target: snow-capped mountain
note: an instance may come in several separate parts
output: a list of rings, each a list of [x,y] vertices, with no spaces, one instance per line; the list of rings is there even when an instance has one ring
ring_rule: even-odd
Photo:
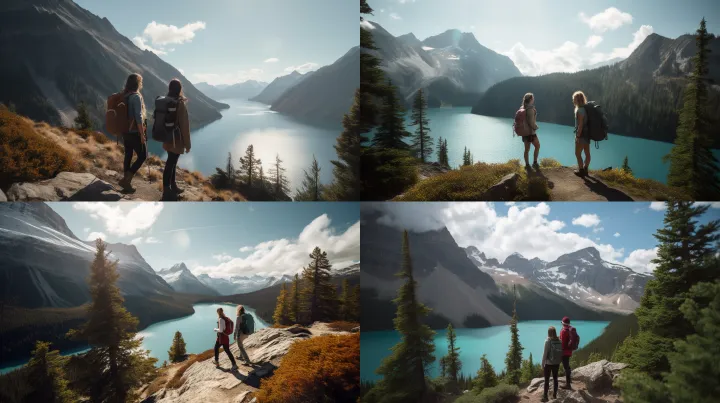
[[[179,263],[169,268],[163,269],[157,272],[175,291],[190,294],[217,295],[220,293],[219,292],[203,283],[194,275],[189,270],[184,263]]]
[[[341,269],[333,270],[332,275],[336,277],[343,276],[348,276],[358,274],[360,273],[360,265],[361,264],[357,263]]]
[[[234,276],[229,279],[212,277],[206,274],[203,274],[196,277],[200,282],[213,289],[221,295],[226,295],[243,294],[252,292],[273,286],[285,282],[293,282],[293,276],[285,275],[279,277],[255,275],[247,276]]]

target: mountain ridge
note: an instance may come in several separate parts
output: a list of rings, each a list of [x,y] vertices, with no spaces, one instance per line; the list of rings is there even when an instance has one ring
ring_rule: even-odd
[[[185,264],[181,262],[169,268],[158,270],[157,274],[161,276],[175,291],[189,294],[212,295],[220,295],[217,291],[202,282],[189,270]]]

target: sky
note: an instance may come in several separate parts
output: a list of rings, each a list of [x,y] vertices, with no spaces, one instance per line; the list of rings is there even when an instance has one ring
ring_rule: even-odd
[[[538,75],[561,71],[572,72],[616,58],[626,58],[651,32],[672,38],[696,31],[703,16],[707,19],[709,32],[720,34],[720,7],[717,0],[597,0],[593,1],[553,0],[518,0],[512,1],[474,0],[368,0],[375,12],[367,19],[378,23],[395,36],[413,32],[421,41],[450,29],[472,32],[481,44],[512,59],[524,75]]]
[[[297,70],[304,73],[332,63],[360,42],[357,27],[357,3],[352,1],[322,0],[293,1],[289,0],[154,0],[150,1],[130,0],[119,1],[75,0],[77,4],[99,16],[108,18],[117,30],[143,48],[151,49],[167,62],[177,68],[193,83],[231,84],[252,79],[270,82],[274,78]]]
[[[623,264],[638,272],[649,273],[655,269],[651,262],[657,255],[657,241],[653,235],[663,225],[665,202],[626,202],[622,203],[592,202],[514,203],[453,202],[449,203],[364,203],[362,207],[382,212],[379,219],[382,224],[417,232],[423,232],[447,227],[460,247],[475,246],[488,257],[497,258],[501,263],[509,255],[516,252],[529,259],[536,257],[549,262],[564,254],[590,247],[598,249],[603,259],[611,262]],[[700,223],[720,219],[720,203],[715,202],[700,219]]]
[[[206,273],[213,277],[230,277],[236,275],[271,275],[294,274],[309,262],[308,255],[316,245],[326,252],[334,268],[342,268],[360,261],[360,231],[358,203],[163,203],[155,202],[99,203],[49,203],[50,207],[60,215],[74,234],[81,240],[103,239],[110,243],[135,244],[140,253],[156,272],[183,261],[194,275]]]

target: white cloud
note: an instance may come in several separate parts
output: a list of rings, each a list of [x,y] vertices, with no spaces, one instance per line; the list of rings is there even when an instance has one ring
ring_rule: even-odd
[[[590,48],[594,48],[600,44],[603,40],[603,37],[598,35],[591,35],[586,42],[585,47]]]
[[[264,72],[262,69],[251,69],[249,70],[245,70],[228,73],[198,73],[193,75],[194,79],[193,82],[206,82],[212,85],[226,84],[230,85],[250,80],[261,80]]]
[[[202,30],[206,28],[206,23],[201,21],[190,23],[182,27],[178,27],[173,25],[167,25],[158,23],[153,21],[147,25],[143,33],[143,37],[150,39],[153,45],[157,45],[162,46],[170,44],[180,44],[191,41],[195,36],[196,31]]]
[[[651,210],[658,211],[663,211],[667,209],[667,206],[665,202],[652,202],[649,207]]]
[[[85,227],[83,230],[85,234],[89,233],[90,229],[91,228]]]
[[[582,214],[581,216],[577,217],[572,220],[572,224],[587,227],[591,227],[599,225],[601,221],[596,214]]]
[[[99,238],[105,240],[107,239],[107,235],[101,232],[91,232],[88,236],[86,240],[89,241],[94,241],[98,239]]]
[[[617,232],[612,236],[616,237],[620,237],[622,235],[618,232]]]
[[[220,253],[222,254],[213,255],[212,258],[216,260],[221,262],[225,262],[229,261],[233,259],[233,257],[224,253]]]
[[[188,232],[183,230],[184,231],[178,231],[173,233],[172,237],[173,239],[173,243],[183,249],[188,248],[190,245],[191,241],[190,236]]]
[[[360,23],[361,28],[363,28],[367,30],[371,30],[375,29],[375,26],[373,24],[366,20],[361,20]]]
[[[255,249],[251,246],[244,246],[239,249],[240,252],[249,252]]]
[[[652,273],[655,269],[657,265],[650,262],[657,257],[658,247],[653,249],[639,249],[631,252],[630,254],[623,263],[625,266],[629,267],[635,271],[643,273]]]
[[[720,202],[697,202],[693,204],[697,206],[703,206],[707,205],[711,207],[709,208],[716,209],[720,209]]]
[[[235,275],[265,274],[269,275],[288,274],[295,274],[310,262],[308,256],[316,246],[327,252],[329,260],[335,267],[340,268],[347,266],[360,259],[360,223],[356,222],[343,233],[337,233],[330,227],[331,219],[325,214],[316,218],[303,229],[296,239],[279,239],[262,242],[251,248],[252,252],[247,257],[241,258],[236,257],[230,260],[214,266],[199,266],[193,269],[193,273],[198,274],[206,273],[216,277],[229,277]]]
[[[597,227],[593,228],[592,232],[594,233],[598,233],[604,231],[604,228],[602,227]]]
[[[141,237],[137,237],[139,238],[135,238],[130,242],[132,243],[130,244],[139,245],[143,243],[147,244],[151,244],[162,243],[161,241],[156,238],[152,237],[147,237],[145,238]]]
[[[311,62],[309,62],[296,66],[290,66],[284,69],[286,73],[287,72],[290,73],[294,71],[298,71],[300,73],[304,74],[308,72],[316,70],[319,66],[319,64]]]
[[[389,15],[391,19],[395,20],[399,20],[403,18],[396,13],[390,13]]]
[[[617,29],[626,24],[632,24],[633,18],[631,14],[623,12],[614,7],[610,7],[602,12],[589,17],[584,12],[581,12],[578,17],[594,31],[600,33]]]
[[[158,49],[154,48],[146,43],[144,38],[143,38],[139,36],[135,36],[132,40],[132,41],[136,46],[142,50],[147,50],[152,52],[158,55],[165,55],[168,53],[162,49]]]
[[[523,74],[533,76],[547,74],[554,72],[576,72],[586,63],[579,51],[580,46],[576,43],[571,41],[566,41],[557,48],[549,50],[542,50],[528,49],[521,43],[516,43],[509,51],[501,52],[509,57]]]
[[[264,63],[275,63],[279,61],[279,60],[280,59],[272,57],[274,58],[269,58],[264,61]]]
[[[76,210],[88,212],[92,218],[103,222],[107,231],[111,234],[123,237],[133,235],[142,230],[150,228],[158,218],[163,209],[163,203],[158,202],[124,203],[85,202],[81,203],[74,203],[73,208]]]
[[[628,46],[620,48],[614,48],[610,53],[594,53],[591,55],[589,63],[594,64],[619,58],[627,58],[647,37],[653,33],[653,27],[649,25],[642,25],[633,35],[633,40]]]
[[[137,245],[142,244],[143,240],[143,238],[141,237],[136,238],[132,239],[130,243],[134,245]]]
[[[413,3],[417,0],[398,0],[399,3],[401,4],[412,3]]]

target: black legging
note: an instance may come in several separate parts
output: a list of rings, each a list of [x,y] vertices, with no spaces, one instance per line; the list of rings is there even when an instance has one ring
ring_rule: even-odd
[[[234,358],[230,352],[229,345],[230,344],[222,344],[223,349],[228,356],[233,366],[237,366]],[[216,340],[216,343],[214,348],[215,360],[215,361],[219,361],[219,349],[221,345],[219,340]]]
[[[571,356],[563,356],[562,358],[562,362],[564,369],[566,378],[566,382],[567,386],[570,386],[571,382],[571,375],[570,360]]]
[[[558,378],[559,364],[553,365],[546,364],[544,367],[544,377],[545,381],[544,386],[544,395],[547,396],[549,387],[549,379],[551,372],[553,379],[553,390],[555,395],[557,394],[558,384]]]
[[[125,152],[124,161],[124,171],[126,172],[130,171],[134,174],[138,171],[146,159],[147,154],[146,145],[142,143],[139,133],[128,133],[123,136]],[[131,165],[133,154],[134,152],[137,156],[136,162]]]
[[[163,188],[166,189],[171,187],[176,188],[177,187],[175,179],[176,175],[176,169],[178,160],[180,155],[169,151],[163,175]]]

